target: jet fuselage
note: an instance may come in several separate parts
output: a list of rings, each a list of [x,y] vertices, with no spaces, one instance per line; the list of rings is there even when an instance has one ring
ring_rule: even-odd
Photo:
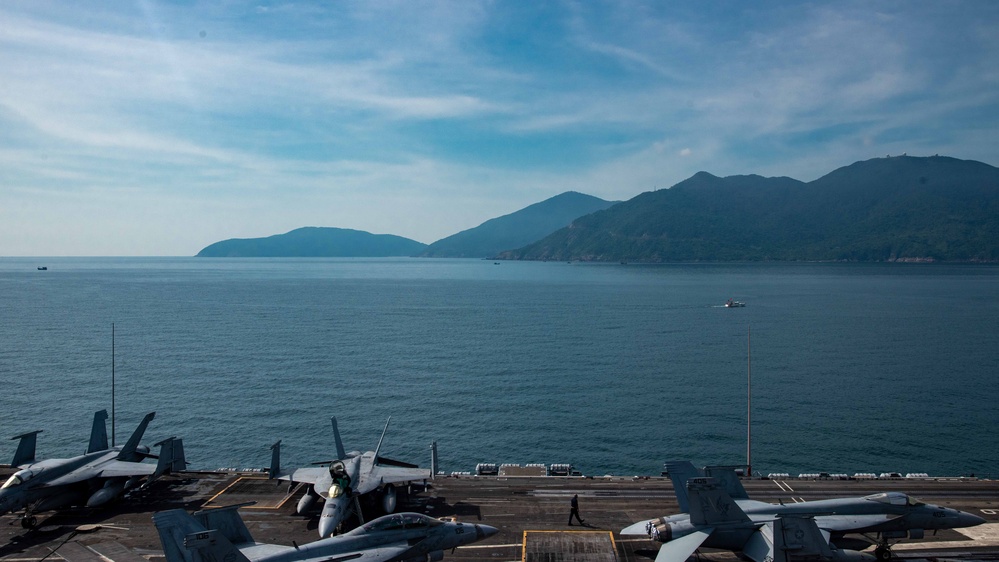
[[[35,511],[42,511],[79,503],[82,494],[85,501],[88,496],[85,492],[94,487],[89,482],[76,479],[61,485],[60,479],[79,470],[94,472],[91,478],[99,476],[99,467],[103,462],[114,459],[118,453],[118,449],[95,452],[67,459],[48,459],[21,466],[19,471],[10,477],[0,490],[0,515],[36,505]],[[45,501],[49,498],[54,498],[64,496],[61,500],[55,503]]]
[[[924,531],[968,527],[983,523],[984,519],[972,514],[949,508],[923,503],[901,493],[888,493],[856,498],[820,500],[780,505],[744,499],[733,500],[751,521],[737,521],[707,524],[693,524],[689,514],[679,514],[651,521],[663,527],[658,538],[661,543],[675,540],[701,530],[710,525],[715,530],[702,544],[706,547],[739,551],[757,528],[781,515],[813,517],[818,528],[829,532],[834,539],[850,533],[909,533],[916,539]],[[628,528],[635,531],[640,524]]]

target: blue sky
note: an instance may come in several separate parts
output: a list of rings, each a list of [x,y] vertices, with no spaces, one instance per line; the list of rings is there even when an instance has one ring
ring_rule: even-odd
[[[218,239],[272,235],[303,226],[332,226],[405,236],[428,243],[571,189],[617,201],[676,183],[696,173],[784,175],[807,181],[853,162],[887,154],[944,155],[999,164],[999,2],[598,2],[475,2],[123,2],[93,3],[8,0],[0,4],[0,256],[127,255],[191,255]]]

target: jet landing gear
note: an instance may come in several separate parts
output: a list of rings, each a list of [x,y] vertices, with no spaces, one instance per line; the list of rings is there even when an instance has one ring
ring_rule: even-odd
[[[38,522],[36,516],[27,514],[21,518],[20,523],[22,527],[27,530],[31,530],[36,528]]]
[[[896,539],[895,542],[899,539],[908,536],[912,531],[903,531],[901,532],[891,531],[873,534],[871,533],[860,533],[870,544],[875,546],[873,553],[877,562],[890,562],[894,557],[891,547],[894,543],[890,539]],[[861,550],[867,547],[857,545]],[[850,548],[847,546],[839,545],[842,548]],[[922,538],[921,536],[915,537],[913,538]]]

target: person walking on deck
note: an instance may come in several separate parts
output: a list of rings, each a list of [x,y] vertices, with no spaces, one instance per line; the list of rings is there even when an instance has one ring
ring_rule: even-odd
[[[570,503],[571,507],[568,524],[569,526],[573,526],[572,520],[574,516],[581,526],[585,522],[580,518],[578,506],[578,494],[574,494],[572,498]]]

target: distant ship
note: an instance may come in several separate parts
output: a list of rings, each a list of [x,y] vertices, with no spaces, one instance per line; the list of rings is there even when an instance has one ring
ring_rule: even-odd
[[[744,302],[736,301],[730,298],[725,304],[725,307],[731,308],[740,307],[744,307],[746,306]]]
[[[48,269],[47,266],[40,266],[36,268],[40,271],[45,271]]]

